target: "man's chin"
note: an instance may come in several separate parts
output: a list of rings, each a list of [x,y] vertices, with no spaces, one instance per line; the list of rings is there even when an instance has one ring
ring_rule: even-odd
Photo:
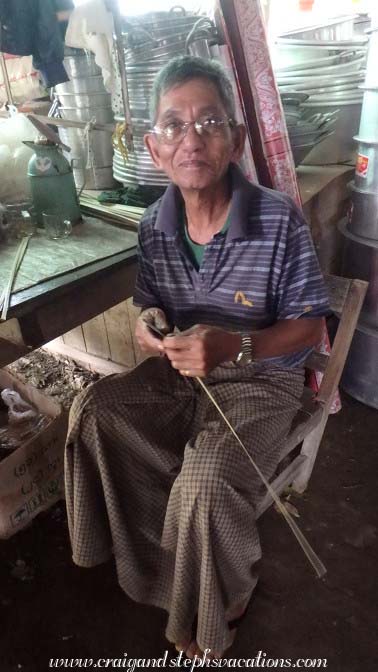
[[[184,174],[175,175],[172,180],[179,188],[187,190],[200,190],[207,189],[213,186],[215,182],[211,175],[207,174],[200,174],[195,175],[194,174],[188,175],[189,174],[183,175]]]

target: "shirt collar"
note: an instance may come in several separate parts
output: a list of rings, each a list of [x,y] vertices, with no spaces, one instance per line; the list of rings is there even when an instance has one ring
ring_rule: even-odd
[[[227,240],[245,236],[248,232],[248,216],[251,200],[257,192],[255,186],[247,180],[240,168],[235,164],[231,163],[229,170],[229,174],[231,181],[232,194],[231,199],[231,207],[229,216],[231,221],[230,226],[227,231]],[[172,183],[167,188],[162,198],[155,225],[155,229],[161,231],[170,236],[176,236],[180,227],[181,217],[181,211],[183,200],[179,188]]]

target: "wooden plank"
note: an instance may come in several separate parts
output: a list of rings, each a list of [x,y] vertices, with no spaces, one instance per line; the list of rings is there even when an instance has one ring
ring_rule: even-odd
[[[308,357],[307,357],[304,364],[305,368],[308,368],[317,371],[324,372],[328,364],[329,356],[328,354],[313,351]]]
[[[86,346],[86,350],[88,353],[104,359],[110,359],[110,351],[106,327],[105,324],[104,314],[101,314],[82,324],[82,328]]]
[[[132,340],[134,351],[134,357],[137,364],[147,358],[147,355],[143,354],[140,349],[138,344],[135,338],[135,328],[137,319],[140,313],[140,308],[133,305],[132,298],[127,300],[127,305],[129,317],[130,327],[132,336]]]
[[[85,368],[103,375],[109,375],[115,373],[123,373],[131,370],[124,366],[109,360],[105,360],[95,356],[66,345],[65,345],[61,339],[56,339],[43,346],[44,349],[54,353],[69,357],[81,365]]]
[[[20,357],[30,352],[30,348],[24,343],[19,324],[17,319],[12,319],[4,322],[0,323],[0,367],[3,367],[18,359]]]
[[[4,339],[0,337],[0,368],[1,368],[20,358],[22,356],[30,352],[30,348],[24,345],[17,344],[8,340]]]
[[[127,302],[125,301],[113,307],[104,313],[104,317],[107,333],[110,351],[110,357],[112,361],[128,367],[133,367],[136,363],[134,353],[133,339],[131,331],[129,314],[128,309]]]
[[[62,339],[64,344],[70,347],[73,347],[86,353],[86,346],[83,332],[81,324],[79,326],[63,334]]]
[[[136,269],[136,264],[126,262],[106,270],[106,272],[87,278],[86,283],[82,282],[65,288],[64,294],[59,296],[50,294],[44,297],[44,304],[37,307],[33,310],[31,304],[25,315],[19,317],[20,325],[25,344],[38,347],[46,343],[89,320],[132,295],[135,281]]]
[[[131,268],[136,274],[136,246],[106,258],[68,272],[56,277],[42,281],[31,287],[12,293],[11,300],[11,305],[8,311],[8,319],[32,313],[37,308],[53,302],[70,293],[90,285],[92,295],[98,291],[98,283],[107,277],[111,277],[118,273],[129,272]],[[115,285],[117,294],[114,301],[109,305],[113,305],[132,295],[132,291],[125,293],[125,287]],[[61,334],[69,330],[72,326],[68,326]],[[124,267],[129,267],[128,272]],[[103,310],[111,306],[106,306]]]
[[[345,302],[348,295],[349,289],[352,281],[350,279],[344,278],[338,276],[330,275],[325,275],[325,280],[329,298],[331,310],[336,313],[341,313],[344,307]]]
[[[359,280],[351,280],[350,286],[334,341],[328,365],[323,377],[318,395],[319,401],[329,408],[339,383],[344,366],[367,289],[369,283]]]

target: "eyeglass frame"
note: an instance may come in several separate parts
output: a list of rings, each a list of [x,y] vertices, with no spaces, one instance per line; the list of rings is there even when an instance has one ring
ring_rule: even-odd
[[[180,137],[176,140],[167,140],[163,129],[159,128],[156,124],[150,131],[157,139],[160,144],[164,144],[173,145],[178,144],[186,137],[188,130],[191,125],[194,125],[197,134],[201,137],[212,137],[210,133],[204,129],[199,119],[211,116],[204,114],[194,121],[180,122]],[[231,129],[237,127],[237,122],[231,117],[227,117],[219,118],[218,116],[217,121],[222,129],[227,123]],[[197,126],[199,126],[202,130],[198,130]],[[217,125],[217,130],[220,130]]]

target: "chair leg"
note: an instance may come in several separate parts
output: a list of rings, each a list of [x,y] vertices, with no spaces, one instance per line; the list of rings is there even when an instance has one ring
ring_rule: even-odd
[[[323,416],[320,422],[309,434],[304,440],[301,449],[301,454],[307,457],[306,461],[303,463],[303,467],[299,474],[297,475],[292,483],[292,489],[299,493],[303,493],[306,489],[314,466],[320,444],[328,417],[328,412],[324,412]]]

